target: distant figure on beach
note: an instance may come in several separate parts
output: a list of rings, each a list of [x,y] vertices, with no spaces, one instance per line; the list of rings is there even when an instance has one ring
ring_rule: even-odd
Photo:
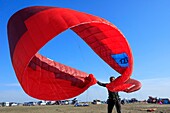
[[[107,102],[108,106],[108,113],[112,113],[113,107],[116,106],[117,113],[121,113],[121,106],[119,97],[118,92],[112,92],[108,90],[108,98]],[[101,86],[106,87],[106,85],[109,83],[102,83],[98,81],[97,80],[97,84]],[[115,79],[115,77],[111,76],[110,78],[110,82],[113,82]]]

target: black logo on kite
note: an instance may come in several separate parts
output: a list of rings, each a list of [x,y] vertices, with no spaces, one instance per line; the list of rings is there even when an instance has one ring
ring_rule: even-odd
[[[119,54],[115,54],[111,55],[112,57],[116,62],[119,66],[124,67],[128,67],[129,66],[128,57],[126,53],[121,53]]]
[[[118,61],[122,64],[127,64],[128,62],[128,58],[126,57],[119,60],[121,61]]]

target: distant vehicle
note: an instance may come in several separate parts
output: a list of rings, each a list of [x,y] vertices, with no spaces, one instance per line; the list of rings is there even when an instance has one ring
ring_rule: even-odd
[[[61,104],[64,105],[68,105],[69,103],[69,101],[68,100],[65,100],[61,101]]]
[[[13,102],[9,104],[11,105],[9,106],[18,106],[18,103]]]
[[[61,103],[61,101],[51,101],[51,105],[60,105]]]
[[[93,100],[92,104],[101,104],[101,101],[96,99],[97,100]]]
[[[44,101],[38,101],[37,104],[40,105],[46,105],[48,104]]]
[[[6,107],[10,106],[10,102],[2,102],[2,107]]]
[[[85,106],[89,106],[89,104],[85,102],[81,103],[77,102],[74,104],[74,107],[80,107],[83,106],[81,107]]]
[[[50,101],[46,102],[46,105],[52,105],[52,103],[53,102]]]
[[[83,103],[83,106],[89,106],[89,104],[87,103]]]
[[[149,99],[146,101],[149,103],[157,103],[158,101],[157,97],[155,97],[149,96]]]
[[[35,106],[35,102],[24,102],[23,106]]]
[[[166,104],[170,104],[170,99],[166,98],[159,98],[158,101],[158,103]]]

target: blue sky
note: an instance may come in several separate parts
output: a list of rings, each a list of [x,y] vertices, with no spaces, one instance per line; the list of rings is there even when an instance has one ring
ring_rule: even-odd
[[[0,0],[0,29],[1,33],[0,42],[0,71],[1,69],[0,78],[0,101],[29,101],[34,99],[25,94],[22,89],[18,82],[14,71],[11,62],[8,43],[7,34],[7,23],[9,19],[14,13],[23,8],[30,6],[52,6],[68,8],[84,12],[98,16],[103,18],[109,21],[119,28],[119,29],[124,35],[127,39],[131,47],[134,59],[134,68],[132,78],[139,80],[144,86],[138,91],[130,94],[124,93],[120,93],[121,98],[127,98],[136,97],[139,99],[147,99],[150,95],[158,97],[166,97],[170,98],[170,92],[169,90],[170,84],[167,83],[170,81],[169,67],[170,59],[170,51],[169,47],[170,39],[170,20],[170,1],[168,0],[123,0],[86,0],[82,1],[74,0],[10,0]],[[101,60],[75,33],[70,30],[67,30],[52,40],[39,51],[42,54],[54,60],[76,68],[88,73],[93,73],[98,80],[104,82],[108,82],[108,79],[111,75],[118,76],[120,75],[117,73]],[[94,85],[85,92],[77,97],[81,100],[90,100],[98,98],[103,100],[107,100],[107,89]]]

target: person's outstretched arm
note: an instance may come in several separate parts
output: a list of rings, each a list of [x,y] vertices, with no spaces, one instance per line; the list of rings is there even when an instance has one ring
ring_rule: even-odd
[[[102,83],[98,81],[97,80],[97,84],[101,86],[106,87],[106,83]]]

